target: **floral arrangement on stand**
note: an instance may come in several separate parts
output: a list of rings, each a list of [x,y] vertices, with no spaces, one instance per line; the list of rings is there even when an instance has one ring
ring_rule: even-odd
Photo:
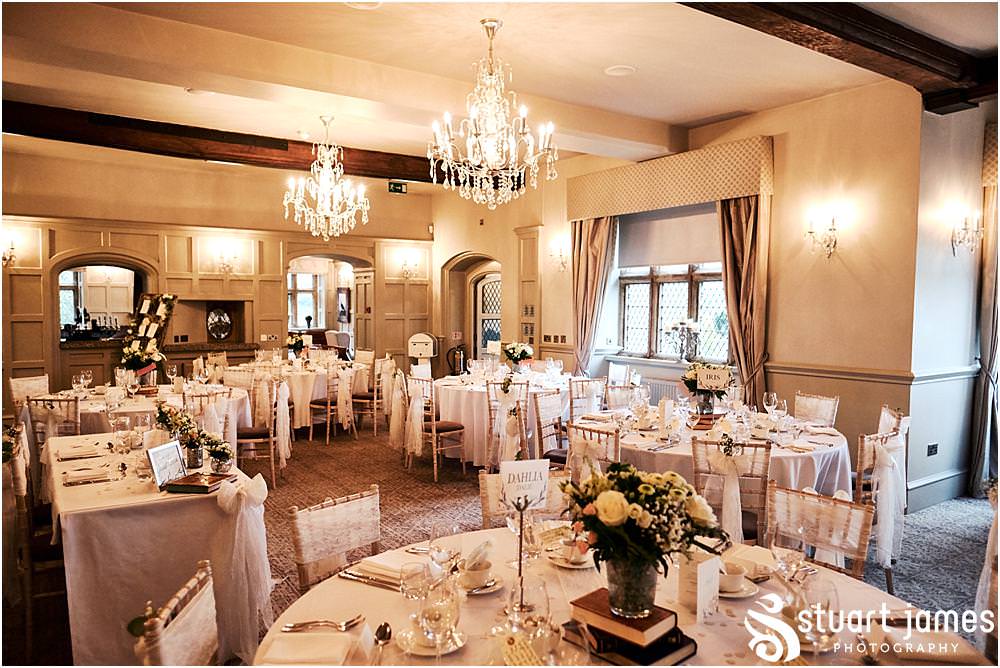
[[[503,346],[503,351],[506,358],[514,364],[518,364],[522,362],[533,358],[533,348],[527,344],[516,342],[511,342]]]
[[[158,426],[180,440],[184,446],[192,435],[197,433],[197,427],[194,419],[189,413],[161,401],[157,403],[155,421]]]
[[[666,576],[672,557],[686,555],[696,548],[719,555],[731,542],[719,525],[712,508],[683,477],[674,472],[658,473],[641,472],[629,464],[612,463],[606,474],[595,471],[588,478],[577,483],[569,481],[560,484],[568,504],[566,511],[577,533],[587,532],[587,541],[594,553],[595,566],[606,562],[612,612],[625,616],[646,616],[652,608],[657,572]]]
[[[138,377],[155,370],[165,374],[164,363],[167,359],[159,349],[155,338],[145,339],[131,335],[131,328],[124,338],[121,356],[121,364],[124,368],[134,371]]]
[[[297,333],[293,333],[288,335],[286,342],[287,347],[297,356],[300,355],[305,346],[303,337]]]
[[[714,399],[722,399],[726,393],[726,389],[707,390],[698,388],[698,375],[700,370],[712,370],[722,372],[728,379],[723,385],[727,387],[732,381],[732,370],[727,365],[711,364],[699,362],[692,362],[681,376],[681,380],[691,395],[698,399],[698,414],[714,414]]]

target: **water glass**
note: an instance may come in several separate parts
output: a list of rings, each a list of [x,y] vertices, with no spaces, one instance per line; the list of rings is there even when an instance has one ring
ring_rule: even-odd
[[[426,635],[434,641],[437,662],[440,663],[442,649],[451,642],[460,617],[461,597],[453,578],[447,577],[435,582],[429,589],[421,604],[418,619],[421,628]]]
[[[803,613],[812,623],[810,631],[803,633],[803,637],[812,644],[813,655],[818,655],[832,639],[834,635],[831,631],[831,613],[839,608],[837,592],[831,581],[821,578],[810,578],[803,586],[803,602],[807,607]]]
[[[71,378],[71,386],[74,394],[79,396],[82,392],[84,386],[81,374],[74,374]]]
[[[89,388],[89,387],[93,381],[93,371],[89,369],[80,372],[81,380],[85,389]]]
[[[520,578],[515,578],[510,589],[505,610],[509,628],[512,632],[523,631],[534,633],[547,626],[549,621],[549,598],[545,581],[538,575],[525,575]]]
[[[463,529],[458,523],[438,522],[431,526],[429,545],[429,555],[432,561],[436,565],[447,575],[455,565],[462,554],[463,540]]]
[[[166,366],[166,375],[172,386],[173,382],[178,375],[178,369],[176,364],[170,364]]]
[[[115,452],[119,454],[126,454],[130,452],[131,448],[131,421],[129,416],[121,415],[116,415],[111,418],[111,423],[115,438]]]
[[[774,410],[778,403],[778,396],[776,392],[765,392],[763,396],[763,404],[765,409],[769,415],[773,415]]]

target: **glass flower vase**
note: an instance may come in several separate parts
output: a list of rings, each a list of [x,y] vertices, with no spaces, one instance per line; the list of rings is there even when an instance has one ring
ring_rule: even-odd
[[[220,459],[213,457],[210,459],[211,469],[213,473],[221,474],[225,474],[229,472],[233,464],[232,459]]]
[[[189,469],[200,469],[203,465],[203,449],[200,445],[196,447],[186,447],[186,467]]]
[[[704,392],[698,394],[696,409],[697,415],[710,415],[714,414],[714,395],[711,393]]]
[[[611,612],[617,616],[627,618],[645,618],[652,612],[656,590],[658,573],[656,564],[635,562],[622,559],[613,559],[605,562]]]

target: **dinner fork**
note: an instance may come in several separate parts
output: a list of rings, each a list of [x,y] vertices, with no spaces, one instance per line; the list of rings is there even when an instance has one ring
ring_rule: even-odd
[[[284,624],[282,628],[282,632],[299,632],[318,627],[333,628],[342,632],[346,631],[365,620],[364,614],[359,614],[351,619],[342,621],[324,620],[313,620]]]

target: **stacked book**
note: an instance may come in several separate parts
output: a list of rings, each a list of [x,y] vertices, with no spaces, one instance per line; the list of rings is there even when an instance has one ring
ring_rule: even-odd
[[[649,616],[639,619],[629,619],[615,616],[611,613],[607,588],[601,588],[570,602],[572,620],[563,625],[566,639],[580,646],[604,660],[615,665],[650,665],[656,663],[676,665],[696,654],[697,643],[677,627],[677,615],[672,611],[655,605]]]

